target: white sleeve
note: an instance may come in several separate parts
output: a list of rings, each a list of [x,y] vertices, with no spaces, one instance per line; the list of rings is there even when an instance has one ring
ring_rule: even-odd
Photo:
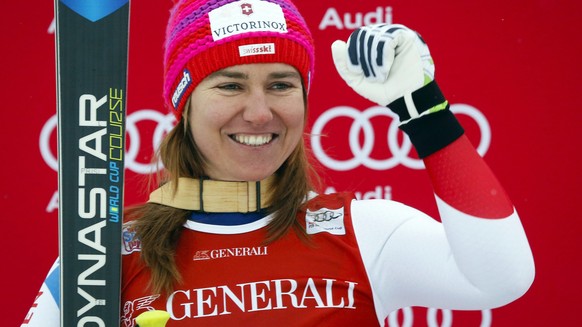
[[[41,287],[37,296],[22,323],[21,327],[60,327],[60,322],[59,300],[60,296],[60,266],[58,258],[49,271]]]
[[[447,309],[476,310],[488,309],[504,305],[520,297],[532,284],[534,272],[533,258],[523,229],[516,213],[504,219],[485,219],[469,216],[449,206],[437,197],[437,201],[443,224],[415,209],[393,201],[379,200],[353,200],[351,209],[354,231],[371,284],[378,317],[382,319],[396,309],[409,306],[420,306]]]

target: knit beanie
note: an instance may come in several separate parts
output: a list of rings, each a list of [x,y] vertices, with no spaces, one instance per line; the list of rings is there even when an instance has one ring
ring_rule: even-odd
[[[290,0],[176,0],[171,12],[166,32],[164,63],[164,88],[163,93],[166,104],[180,121],[185,103],[196,86],[206,77],[212,73],[234,65],[260,63],[284,63],[295,67],[301,75],[306,89],[308,89],[313,75],[314,49],[312,36],[303,18]]]

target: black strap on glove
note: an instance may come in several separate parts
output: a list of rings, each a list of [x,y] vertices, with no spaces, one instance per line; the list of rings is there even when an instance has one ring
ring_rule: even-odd
[[[409,137],[412,143],[416,149],[420,158],[423,158],[445,147],[464,134],[464,130],[454,115],[450,110],[448,103],[444,109],[428,114],[423,115],[423,113],[434,107],[446,102],[446,100],[436,82],[432,81],[416,91],[412,92],[412,100],[420,117],[412,119],[403,97],[394,101],[387,106],[398,115],[401,122],[407,122],[399,126]]]

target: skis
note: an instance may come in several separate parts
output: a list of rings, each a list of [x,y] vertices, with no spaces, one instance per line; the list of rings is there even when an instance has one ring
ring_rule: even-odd
[[[120,313],[121,230],[122,220],[124,167],[125,127],[129,10],[129,0],[55,0],[57,64],[59,188],[59,249],[61,265],[60,298],[61,326],[119,326]]]

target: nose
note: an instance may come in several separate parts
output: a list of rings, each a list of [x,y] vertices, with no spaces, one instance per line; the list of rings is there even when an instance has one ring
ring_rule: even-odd
[[[272,110],[267,94],[262,90],[258,90],[252,92],[246,100],[246,101],[242,115],[244,120],[254,125],[261,125],[265,124],[273,119],[273,114]]]

